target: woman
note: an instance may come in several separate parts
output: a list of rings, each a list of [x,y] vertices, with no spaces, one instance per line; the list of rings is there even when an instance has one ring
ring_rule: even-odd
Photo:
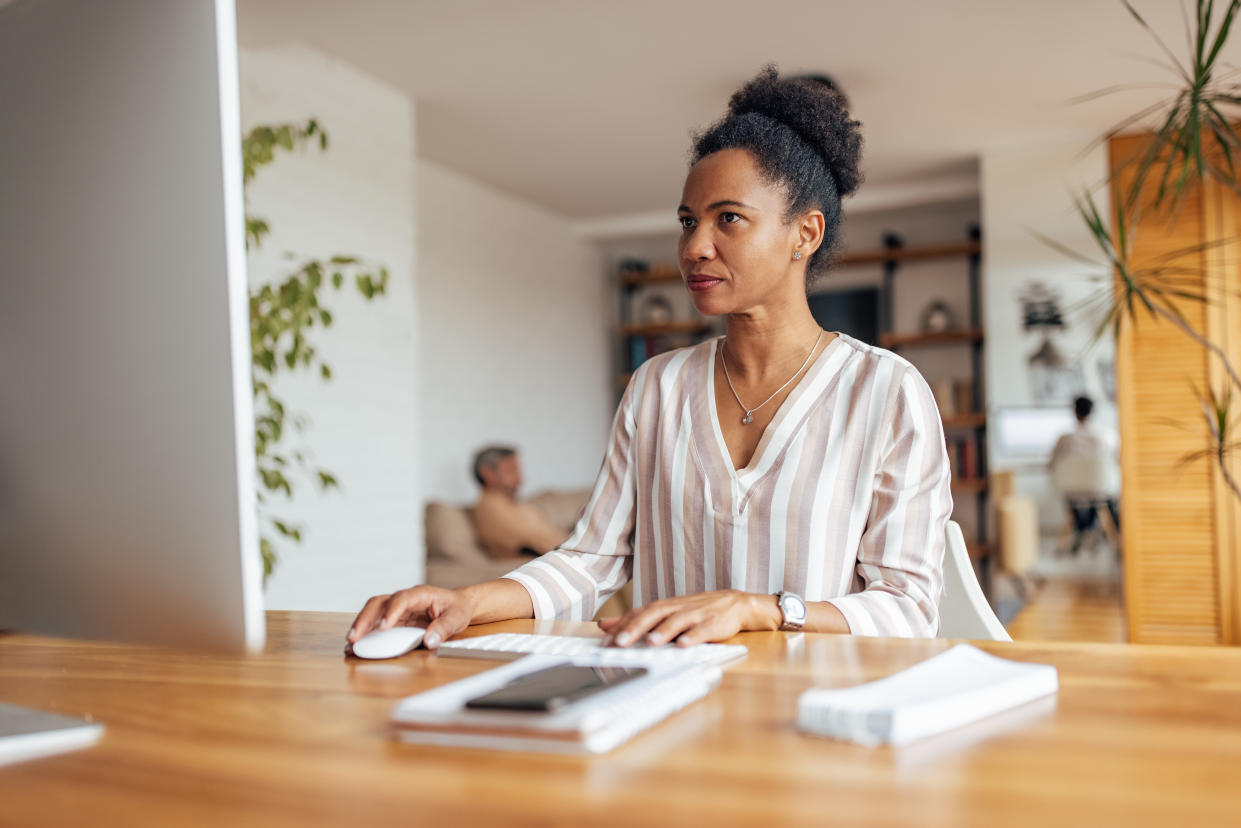
[[[929,636],[936,634],[945,524],[951,512],[948,465],[938,413],[926,383],[910,364],[890,353],[820,329],[807,307],[806,284],[827,268],[840,223],[841,199],[859,185],[860,133],[835,92],[817,80],[781,79],[770,66],[733,96],[726,116],[697,138],[680,208],[679,264],[694,304],[702,314],[726,316],[726,337],[649,359],[634,375],[615,418],[610,446],[590,501],[574,533],[562,546],[497,580],[456,591],[420,586],[370,600],[356,619],[349,642],[374,628],[403,623],[427,625],[425,645],[432,648],[469,625],[519,617],[588,619],[611,594],[633,578],[635,610],[599,623],[615,645],[716,642],[746,630],[796,629],[874,635]]]

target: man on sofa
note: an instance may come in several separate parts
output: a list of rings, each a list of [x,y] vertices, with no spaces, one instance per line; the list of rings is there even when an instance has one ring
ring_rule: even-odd
[[[503,558],[521,554],[540,555],[558,546],[567,536],[566,530],[552,523],[532,505],[518,500],[517,492],[522,482],[520,459],[515,449],[501,446],[490,446],[476,453],[473,463],[474,474],[482,489],[479,499],[473,511],[474,526],[479,542],[492,557]]]

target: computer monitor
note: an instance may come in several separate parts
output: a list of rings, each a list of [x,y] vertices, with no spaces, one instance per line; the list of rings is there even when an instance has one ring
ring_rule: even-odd
[[[825,330],[842,332],[868,344],[878,344],[879,298],[879,289],[875,287],[861,287],[812,293],[807,298],[813,317]]]
[[[105,0],[16,0],[0,8],[0,627],[78,637],[154,642],[234,650],[262,648],[264,639],[255,491],[234,0]]]
[[[1001,407],[995,411],[990,428],[994,451],[998,457],[1007,459],[1044,462],[1049,459],[1059,437],[1073,431],[1076,426],[1076,420],[1070,405],[1049,407],[1023,406],[1013,407]]]

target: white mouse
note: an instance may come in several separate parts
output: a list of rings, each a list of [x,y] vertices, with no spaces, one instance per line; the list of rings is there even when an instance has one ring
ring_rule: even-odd
[[[352,651],[355,656],[368,659],[386,659],[398,657],[418,647],[426,631],[421,627],[396,626],[388,629],[372,631],[353,643]]]

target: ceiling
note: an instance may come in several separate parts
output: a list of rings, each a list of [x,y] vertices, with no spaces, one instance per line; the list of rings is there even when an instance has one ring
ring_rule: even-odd
[[[864,132],[866,182],[854,202],[873,207],[977,194],[978,156],[991,148],[1061,137],[1094,135],[1169,92],[1170,70],[1154,64],[1161,50],[1117,0],[869,0],[813,2],[712,0],[602,2],[597,0],[237,0],[242,46],[258,48],[303,41],[406,91],[417,102],[418,154],[576,221],[598,227],[638,224],[652,211],[669,216],[683,181],[690,133],[721,115],[730,92],[770,60],[784,71],[828,73],[847,91]],[[1174,0],[1133,0],[1179,56],[1187,50],[1182,10]],[[1072,98],[1116,84],[1143,84],[1087,103],[1070,103]],[[1234,38],[1224,59],[1241,64],[1241,42]]]

